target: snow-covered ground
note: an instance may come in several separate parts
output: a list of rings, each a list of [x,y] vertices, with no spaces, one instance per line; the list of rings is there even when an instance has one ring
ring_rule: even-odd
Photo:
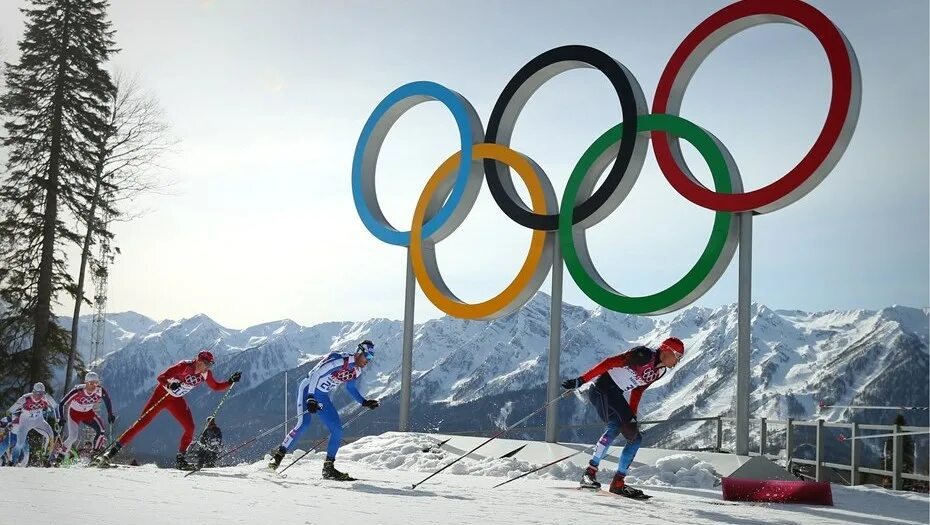
[[[635,466],[628,479],[655,497],[645,502],[575,490],[579,467],[558,465],[496,489],[491,487],[534,466],[515,459],[464,460],[414,490],[409,487],[456,456],[436,446],[432,437],[415,434],[387,434],[360,440],[341,449],[337,466],[360,479],[350,483],[321,480],[322,454],[310,454],[282,477],[256,464],[213,469],[184,478],[183,472],[147,466],[103,470],[88,468],[36,469],[0,468],[0,524],[67,523],[162,525],[169,523],[276,525],[301,524],[459,524],[602,523],[619,522],[649,525],[671,523],[716,524],[927,524],[930,505],[927,495],[889,491],[873,487],[833,487],[835,507],[722,502],[713,467],[683,453],[657,461],[654,466]],[[609,472],[603,469],[600,478],[609,479]]]

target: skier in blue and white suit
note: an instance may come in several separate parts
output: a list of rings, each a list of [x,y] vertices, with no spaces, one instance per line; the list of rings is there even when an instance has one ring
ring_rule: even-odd
[[[379,406],[379,400],[367,399],[357,389],[356,381],[361,371],[374,356],[374,344],[368,339],[359,344],[355,353],[341,352],[334,352],[326,356],[309,372],[308,377],[301,382],[297,394],[297,403],[300,414],[294,427],[287,435],[281,445],[273,452],[269,468],[277,469],[286,453],[291,451],[295,443],[310,425],[313,413],[318,415],[330,432],[326,459],[323,466],[323,479],[351,480],[350,476],[335,469],[334,465],[335,457],[341,443],[342,433],[342,426],[337,409],[330,399],[329,392],[339,385],[345,383],[347,391],[361,405],[373,410]]]

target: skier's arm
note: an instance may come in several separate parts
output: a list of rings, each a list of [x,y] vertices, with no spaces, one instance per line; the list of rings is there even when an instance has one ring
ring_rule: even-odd
[[[110,397],[107,390],[101,386],[102,394],[102,398],[105,404],[108,415],[111,421],[114,417],[111,401]]]
[[[163,387],[167,387],[169,379],[182,370],[186,365],[185,361],[181,361],[163,371],[157,378],[157,382]]]
[[[65,395],[58,407],[58,419],[63,420],[65,412],[72,399],[76,396],[79,390],[79,387],[75,387]]]
[[[609,357],[605,359],[580,377],[583,382],[587,382],[614,368],[630,365],[638,366],[648,363],[653,355],[647,347],[637,347],[630,351],[616,356]]]
[[[212,371],[208,369],[206,373],[206,383],[212,390],[216,391],[220,391],[228,389],[233,383],[228,381],[219,382],[213,377]]]
[[[624,354],[608,357],[581,375],[582,382],[588,382],[613,368],[624,366],[627,361]]]
[[[15,415],[15,413],[21,411],[25,402],[25,396],[21,396],[9,409],[8,412]]]
[[[366,400],[364,396],[359,392],[355,379],[346,382],[346,389],[349,393],[359,404],[363,404]]]

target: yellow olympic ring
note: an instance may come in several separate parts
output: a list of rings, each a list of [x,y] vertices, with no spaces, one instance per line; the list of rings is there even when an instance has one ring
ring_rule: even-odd
[[[474,320],[493,319],[516,310],[528,299],[525,295],[534,293],[539,288],[551,269],[555,233],[534,230],[526,259],[516,277],[501,293],[486,301],[473,304],[463,302],[449,290],[438,270],[435,252],[435,243],[432,239],[423,240],[423,226],[427,211],[442,205],[452,188],[451,179],[459,167],[461,152],[457,152],[441,164],[428,181],[420,196],[415,209],[410,232],[410,257],[414,275],[428,299],[442,311],[454,317]],[[556,198],[548,178],[531,159],[505,146],[491,143],[482,143],[473,145],[473,159],[492,159],[508,165],[521,177],[528,190],[533,212],[540,214],[554,213],[558,208]]]

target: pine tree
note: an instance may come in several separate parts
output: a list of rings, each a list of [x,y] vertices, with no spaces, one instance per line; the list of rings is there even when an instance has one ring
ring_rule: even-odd
[[[114,51],[113,32],[106,18],[107,0],[31,0],[31,7],[24,9],[27,30],[19,43],[20,59],[18,64],[6,63],[6,91],[0,98],[0,109],[5,117],[3,143],[8,155],[5,177],[0,184],[0,299],[8,309],[0,315],[0,351],[6,351],[5,361],[13,378],[1,378],[0,384],[17,388],[36,381],[49,381],[50,365],[60,363],[68,348],[68,332],[57,325],[51,307],[58,294],[74,292],[74,284],[66,269],[65,245],[82,241],[69,219],[82,213],[93,196],[95,152],[106,129],[106,103],[113,87],[109,73],[102,67]]]

